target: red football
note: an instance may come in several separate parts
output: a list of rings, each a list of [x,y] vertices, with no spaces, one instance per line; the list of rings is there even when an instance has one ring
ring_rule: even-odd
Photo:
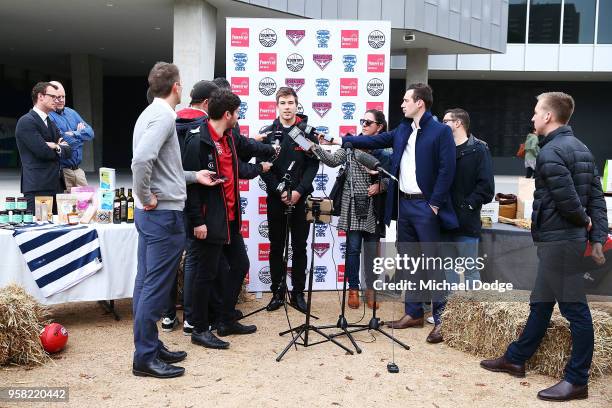
[[[51,323],[44,328],[40,335],[40,339],[43,347],[46,352],[51,353],[55,353],[61,351],[65,346],[68,340],[68,333],[64,326],[58,323]]]

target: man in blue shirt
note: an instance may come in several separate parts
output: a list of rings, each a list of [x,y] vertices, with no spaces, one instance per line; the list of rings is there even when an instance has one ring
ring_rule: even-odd
[[[51,111],[49,115],[61,133],[61,137],[69,144],[72,149],[72,155],[66,159],[61,159],[60,163],[65,183],[65,189],[69,192],[72,186],[86,186],[87,182],[85,172],[79,167],[82,161],[83,153],[83,142],[94,139],[94,132],[91,126],[86,123],[75,110],[65,107],[66,95],[64,88],[60,82],[52,81],[51,83],[59,88],[57,89],[58,96],[55,111]]]

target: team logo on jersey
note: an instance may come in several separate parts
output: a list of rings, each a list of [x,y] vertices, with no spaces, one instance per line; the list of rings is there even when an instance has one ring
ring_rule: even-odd
[[[285,85],[292,88],[296,93],[303,87],[305,83],[305,79],[303,78],[286,78],[285,81]]]
[[[379,96],[383,93],[384,89],[384,85],[383,81],[377,78],[374,78],[367,82],[367,92],[372,96]]]
[[[330,248],[330,243],[316,243],[314,244],[313,245],[313,249],[314,251],[318,256],[321,259]]]
[[[330,31],[328,30],[317,30],[316,33],[316,37],[318,45],[318,48],[328,48],[328,44],[330,39]]]
[[[259,271],[258,275],[260,282],[264,283],[265,284],[271,284],[272,280],[271,282],[270,267],[268,266],[263,266]]]
[[[238,71],[246,71],[245,67],[248,61],[248,57],[246,53],[234,53],[233,56],[233,61],[235,66],[235,70]]]
[[[315,266],[314,274],[315,278],[315,282],[320,283],[324,283],[326,279],[325,279],[328,272],[328,270],[326,266]]]
[[[286,35],[287,37],[292,43],[295,47],[305,36],[305,30],[286,30]]]
[[[355,112],[356,108],[356,107],[355,103],[349,102],[345,102],[341,104],[341,109],[343,113],[343,119],[346,120],[353,120],[353,116]]]
[[[303,69],[304,65],[304,60],[303,58],[300,54],[294,53],[288,56],[286,60],[286,65],[289,70],[293,72],[297,72]]]
[[[259,35],[259,41],[261,45],[268,48],[274,46],[277,41],[277,35],[274,30],[267,28],[263,30],[262,30]]]
[[[314,54],[313,56],[313,60],[318,67],[322,70],[324,70],[329,64],[332,60],[332,54]]]
[[[348,55],[343,55],[343,58],[344,72],[354,72],[354,68],[357,62],[357,58],[356,55],[350,54],[346,54]]]
[[[313,110],[322,118],[327,114],[332,107],[332,103],[330,102],[313,102],[312,105]]]
[[[266,96],[269,96],[276,92],[277,87],[276,83],[273,78],[268,77],[262,78],[259,83],[259,89],[260,93]]]
[[[317,96],[327,96],[327,92],[329,88],[330,84],[330,83],[329,79],[322,78],[318,78],[317,80],[316,78],[315,84],[317,91]]]
[[[238,115],[239,113],[239,119],[245,119],[246,117],[246,113],[248,109],[248,105],[247,102],[241,102],[239,108]]]
[[[371,47],[375,49],[378,49],[384,46],[385,42],[385,36],[382,32],[378,30],[373,30],[368,36],[368,42]]]
[[[268,222],[266,219],[259,224],[258,229],[259,234],[264,238],[269,238],[269,231]]]

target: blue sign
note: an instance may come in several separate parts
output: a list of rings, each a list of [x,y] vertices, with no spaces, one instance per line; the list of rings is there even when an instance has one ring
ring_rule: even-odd
[[[345,102],[341,104],[341,109],[344,115],[343,118],[345,120],[353,120],[353,116],[356,110],[356,106],[355,103],[349,102]]]
[[[233,59],[235,66],[235,70],[238,71],[246,71],[245,67],[248,60],[248,57],[246,53],[234,53],[233,58]]]
[[[344,72],[354,72],[354,68],[357,62],[357,58],[356,55],[344,55],[342,61],[344,65]]]
[[[329,79],[321,78],[317,79],[315,84],[317,91],[317,96],[327,96],[327,92],[329,88],[330,84],[330,83]]]
[[[318,44],[318,48],[328,48],[328,43],[330,39],[330,31],[328,30],[317,30],[316,33],[316,37]]]

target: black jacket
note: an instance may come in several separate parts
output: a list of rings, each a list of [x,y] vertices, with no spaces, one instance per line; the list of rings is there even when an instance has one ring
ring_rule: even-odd
[[[288,134],[292,127],[288,128],[283,127],[278,118],[272,124],[261,129],[260,133],[269,135],[262,142],[273,146],[277,137],[279,139],[281,148],[280,153],[269,172],[261,175],[266,185],[268,196],[272,196],[280,198],[280,194],[277,190],[278,185],[282,180],[291,162],[294,161],[295,163],[290,173],[292,190],[300,193],[302,199],[313,191],[312,185],[319,166],[319,162],[312,154],[304,152],[293,140]],[[306,135],[310,140],[316,143],[318,139],[313,135]],[[300,121],[307,121],[307,116],[297,114]]]
[[[185,210],[187,225],[187,236],[194,239],[193,228],[206,224],[207,228],[207,243],[222,244],[229,243],[230,225],[225,203],[225,196],[222,185],[211,187],[195,184],[187,185],[187,199]],[[183,164],[184,170],[193,171],[204,169],[215,171],[219,168],[219,160],[217,150],[211,137],[207,123],[200,125],[199,131],[195,130],[188,131],[184,141]],[[241,136],[236,138],[231,131],[226,134],[232,154],[233,170],[235,176],[240,174],[238,152],[243,155],[254,156],[270,153],[274,149],[269,146],[265,146],[259,143],[250,143],[249,139]],[[241,224],[241,208],[238,177],[234,177],[234,192],[236,200],[234,220],[238,229]]]
[[[57,143],[60,137],[60,132],[50,118],[48,127],[34,110],[31,110],[17,121],[15,136],[22,166],[21,183],[21,193],[41,191],[57,191],[60,185],[60,158],[69,159],[72,153],[70,146],[60,146],[61,153],[59,154],[45,143],[52,142]]]
[[[537,158],[534,200],[532,218],[532,234],[534,242],[548,242],[570,240],[584,240],[589,239],[593,242],[605,243],[608,231],[606,204],[593,156],[587,147],[574,136],[570,126],[561,126],[546,136],[540,143],[541,150]],[[592,223],[592,228],[589,235],[587,228],[590,216]]]
[[[456,147],[456,169],[451,190],[451,195],[453,206],[459,222],[459,228],[451,231],[455,233],[475,237],[480,237],[481,227],[480,212],[482,205],[491,201],[494,195],[494,180],[491,155],[486,143],[470,135],[466,143]]]

